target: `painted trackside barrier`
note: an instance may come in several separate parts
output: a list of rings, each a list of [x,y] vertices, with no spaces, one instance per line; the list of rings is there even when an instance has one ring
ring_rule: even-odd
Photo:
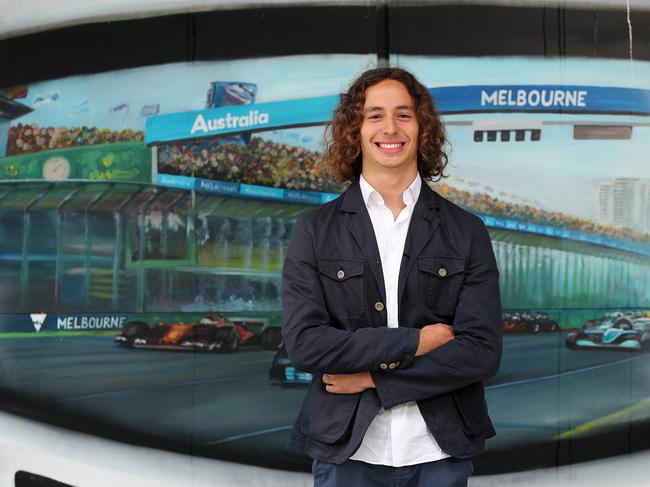
[[[51,314],[38,312],[29,314],[6,314],[0,315],[0,333],[5,333],[18,332],[26,333],[82,331],[121,330],[124,324],[131,319],[129,314]]]

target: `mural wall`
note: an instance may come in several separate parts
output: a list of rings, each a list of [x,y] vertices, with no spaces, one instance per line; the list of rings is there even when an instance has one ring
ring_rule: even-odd
[[[359,73],[382,62],[412,70],[431,91],[446,124],[451,146],[449,177],[430,183],[438,193],[482,218],[490,232],[501,275],[505,347],[501,371],[487,383],[488,403],[498,433],[475,463],[479,474],[549,467],[647,448],[648,410],[644,390],[649,375],[650,325],[650,154],[650,62],[609,58],[491,55],[448,56],[393,53],[386,59],[369,54],[313,54],[158,64],[5,86],[1,98],[6,121],[0,125],[0,408],[127,442],[191,454],[291,470],[309,470],[309,459],[285,448],[286,439],[311,377],[291,366],[281,345],[281,270],[292,226],[300,213],[337,197],[346,187],[330,180],[321,165],[324,129],[340,93]]]

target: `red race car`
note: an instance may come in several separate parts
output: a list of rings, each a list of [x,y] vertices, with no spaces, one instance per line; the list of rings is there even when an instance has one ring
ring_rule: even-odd
[[[213,352],[229,353],[237,350],[239,346],[255,340],[255,333],[242,324],[235,324],[218,312],[207,315],[198,322],[187,323],[179,322],[170,324],[160,323],[152,328],[142,321],[133,321],[126,323],[122,330],[122,334],[114,339],[118,345],[130,348],[177,350],[199,350]]]

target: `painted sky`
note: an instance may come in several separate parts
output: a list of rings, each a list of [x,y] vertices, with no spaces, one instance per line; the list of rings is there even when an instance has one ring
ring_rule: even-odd
[[[284,57],[213,62],[181,63],[131,69],[93,75],[72,77],[33,84],[25,104],[32,106],[33,99],[40,95],[58,94],[58,101],[38,105],[37,110],[12,122],[35,123],[42,125],[91,125],[119,130],[124,126],[140,130],[144,129],[145,118],[140,115],[141,108],[146,105],[160,104],[160,113],[172,113],[206,108],[207,93],[212,81],[243,81],[257,84],[257,102],[265,102],[328,95],[340,92],[358,74],[367,68],[374,67],[375,57],[354,55]],[[128,110],[110,110],[128,103]],[[86,102],[90,106],[88,111],[79,112]]]

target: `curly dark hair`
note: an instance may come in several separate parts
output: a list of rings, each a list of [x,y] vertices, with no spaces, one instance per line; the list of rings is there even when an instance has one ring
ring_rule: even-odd
[[[366,89],[384,80],[396,80],[403,84],[414,101],[417,120],[419,124],[418,151],[418,170],[423,179],[436,180],[446,176],[443,172],[448,163],[448,157],[444,147],[449,143],[446,138],[444,126],[435,108],[434,102],[426,87],[419,82],[412,74],[401,68],[387,67],[368,70],[359,76],[352,84],[346,93],[341,94],[339,104],[334,112],[332,120],[327,126],[325,137],[326,148],[323,161],[326,168],[335,181],[342,182],[353,180],[360,176],[362,169],[362,160],[360,130],[363,120],[363,111]]]

